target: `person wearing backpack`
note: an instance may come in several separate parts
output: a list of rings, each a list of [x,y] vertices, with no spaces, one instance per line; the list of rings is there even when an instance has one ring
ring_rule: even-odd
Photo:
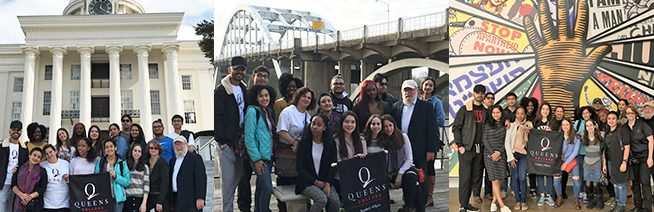
[[[181,115],[177,114],[176,114],[172,116],[171,122],[174,130],[168,135],[166,136],[172,139],[176,138],[178,136],[183,136],[187,139],[189,147],[189,151],[191,152],[195,152],[195,135],[192,131],[186,130],[182,130],[182,127],[184,123],[184,119]]]
[[[96,162],[95,173],[108,172],[111,176],[113,192],[116,200],[115,212],[121,212],[124,204],[126,200],[126,196],[125,189],[129,186],[131,179],[129,170],[127,165],[125,161],[117,157],[116,152],[116,143],[114,139],[106,139],[103,144],[105,153],[105,156]]]

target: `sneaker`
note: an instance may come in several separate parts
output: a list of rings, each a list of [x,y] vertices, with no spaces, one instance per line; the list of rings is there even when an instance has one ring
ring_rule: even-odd
[[[490,211],[492,212],[496,212],[498,209],[497,205],[495,203],[491,203],[490,207]]]
[[[605,200],[604,204],[609,206],[611,207],[614,207],[616,204],[616,199],[613,197],[609,198],[606,202]]]
[[[507,207],[505,204],[505,206],[501,208],[501,212],[510,212],[512,211],[508,208],[510,207]]]
[[[536,191],[535,190],[531,190],[530,193],[530,194],[532,198],[533,199],[539,198],[538,197],[538,195]]]
[[[545,196],[541,196],[538,201],[538,206],[541,207],[545,204]]]
[[[586,193],[580,193],[579,196],[583,204],[584,203],[588,203],[588,201]]]
[[[466,206],[462,206],[459,208],[459,212],[479,212],[479,209],[469,204]]]
[[[550,195],[547,195],[545,200],[546,202],[546,204],[550,205],[548,206],[553,206],[555,205],[555,201],[553,199]]]

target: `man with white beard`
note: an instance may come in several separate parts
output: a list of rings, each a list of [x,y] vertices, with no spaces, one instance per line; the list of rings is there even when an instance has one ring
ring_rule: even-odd
[[[392,115],[401,131],[407,134],[412,147],[413,159],[415,167],[426,171],[427,161],[434,159],[435,152],[443,145],[437,137],[437,132],[436,115],[432,104],[417,98],[417,92],[418,84],[413,80],[405,80],[402,84],[402,101],[395,102],[391,111]],[[424,182],[420,185],[417,197],[415,211],[420,212],[425,212],[426,194],[426,190]]]
[[[175,157],[170,161],[171,169],[170,169],[172,193],[172,205],[175,211],[202,211],[205,205],[206,193],[206,186],[207,178],[203,161],[200,155],[188,151],[188,143],[185,137],[181,136],[177,136],[174,141]]]

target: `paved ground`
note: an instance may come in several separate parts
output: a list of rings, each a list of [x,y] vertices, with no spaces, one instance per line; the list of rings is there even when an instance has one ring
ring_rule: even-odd
[[[449,205],[447,204],[449,196],[448,195],[449,190],[448,186],[447,169],[443,170],[437,170],[436,181],[436,186],[434,190],[434,198],[435,206],[427,208],[427,211],[434,212],[444,212],[448,211]],[[216,189],[214,193],[215,199],[215,206],[214,211],[222,212],[222,196],[220,190],[221,187],[220,178],[216,178],[214,179]],[[397,211],[402,205],[402,194],[401,190],[392,190],[390,193],[391,199],[395,200],[396,203],[391,205],[391,211]],[[273,211],[278,211],[277,202],[273,196],[270,203],[270,209]],[[255,190],[255,183],[256,177],[253,177],[251,181],[253,195]],[[449,167],[447,160],[446,160],[443,167]],[[234,203],[235,207],[235,211],[239,211],[236,207],[236,200]],[[275,186],[275,179],[273,175],[273,186]],[[435,166],[440,168],[440,163]]]
[[[575,203],[573,198],[568,198],[560,208],[554,208],[547,205],[540,207],[537,206],[537,199],[533,199],[528,197],[527,203],[529,207],[529,211],[535,211],[550,212],[554,211],[558,212],[579,211],[574,208]],[[449,211],[453,212],[458,210],[459,205],[458,200],[458,178],[450,178],[449,205]],[[482,204],[475,203],[471,201],[474,206],[479,208],[483,211],[490,211],[490,204],[491,200],[484,199]],[[512,211],[515,204],[515,197],[509,195],[505,200],[505,203]],[[633,208],[633,202],[632,198],[628,198],[626,210]],[[572,194],[572,187],[568,185],[567,190],[569,195]],[[610,207],[606,207],[602,210],[592,209],[594,211],[609,211]],[[584,204],[581,211],[588,211]],[[605,191],[605,201],[608,197]]]

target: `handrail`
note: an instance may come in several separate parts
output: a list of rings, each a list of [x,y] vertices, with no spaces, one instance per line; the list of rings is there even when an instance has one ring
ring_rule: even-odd
[[[362,40],[365,42],[368,38],[382,36],[391,36],[406,32],[431,29],[446,26],[447,22],[447,12],[443,11],[441,12],[406,18],[400,18],[396,20],[376,24],[366,25],[362,27],[352,29],[342,30],[329,34],[319,34],[299,33],[301,41],[300,47],[315,47],[325,45],[333,45],[345,41]],[[243,49],[239,52],[246,52],[244,56],[248,54],[253,55],[260,53],[265,53],[273,51],[294,48],[294,39],[288,38],[280,38],[279,40],[271,43],[261,43],[262,48],[247,49]],[[227,59],[236,55],[219,55],[219,60]],[[288,35],[294,35],[294,33],[285,33]],[[446,30],[439,33],[447,33]]]

